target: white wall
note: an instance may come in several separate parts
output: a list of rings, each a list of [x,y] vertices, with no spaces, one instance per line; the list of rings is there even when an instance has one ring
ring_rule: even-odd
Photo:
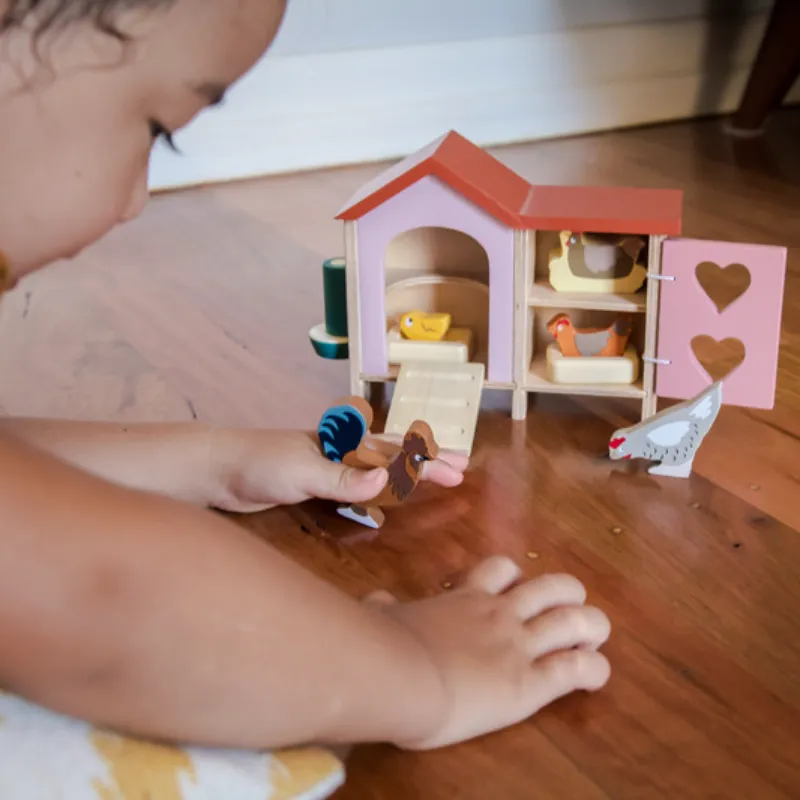
[[[548,33],[604,25],[617,25],[697,18],[708,14],[713,4],[706,0],[404,0],[289,0],[288,12],[281,31],[273,47],[273,54],[283,56],[360,49],[402,46]],[[715,5],[752,12],[769,8],[770,0],[723,0]]]
[[[738,102],[772,3],[762,0],[289,0],[288,13],[272,51],[235,87],[223,109],[206,112],[176,138],[184,156],[157,147],[151,165],[151,187],[159,188],[396,157],[418,148],[452,127],[482,145],[564,135],[731,110]]]

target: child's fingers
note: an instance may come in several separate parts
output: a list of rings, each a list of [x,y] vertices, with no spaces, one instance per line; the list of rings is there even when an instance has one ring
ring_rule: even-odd
[[[453,487],[458,485],[463,482],[464,476],[462,471],[455,468],[447,462],[437,460],[424,463],[421,477],[424,480],[446,487]]]
[[[390,458],[400,452],[402,444],[402,437],[388,434],[375,434],[369,433],[364,439],[377,450],[383,453]]]
[[[309,470],[309,483],[306,488],[309,495],[314,497],[351,503],[365,502],[375,497],[385,485],[388,475],[385,469],[363,470],[342,465],[342,464],[320,459],[314,470]]]
[[[500,594],[509,588],[522,574],[518,565],[509,558],[502,556],[496,556],[483,561],[473,568],[466,577],[462,586],[463,589],[477,591],[495,595]]]
[[[526,654],[534,661],[550,653],[577,647],[593,649],[599,648],[609,637],[611,630],[610,622],[605,614],[597,608],[589,606],[565,606],[548,611],[526,624]]]
[[[397,598],[389,592],[385,590],[374,590],[363,598],[363,603],[378,605],[396,605],[398,602]]]
[[[447,466],[453,471],[457,473],[462,473],[467,469],[469,462],[469,457],[463,453],[447,450],[441,450],[438,459],[434,462],[428,462],[425,467],[428,468],[435,464],[442,464]],[[381,443],[388,445],[387,450],[388,453],[395,452],[402,446],[402,436],[394,434],[370,434],[370,439],[374,441],[379,448]],[[423,477],[428,477],[426,476],[423,471]]]
[[[513,588],[509,593],[509,600],[518,619],[526,621],[537,616],[550,609],[565,605],[570,606],[582,605],[586,598],[586,590],[582,583],[576,578],[567,574],[548,574],[532,579]]]
[[[554,652],[533,663],[527,679],[526,694],[526,704],[530,714],[535,713],[556,700],[577,690],[592,691],[600,690],[610,678],[610,665],[605,656],[595,650],[585,649]]]
[[[437,462],[428,462],[431,463],[436,463],[441,462],[445,463],[455,470],[463,473],[467,468],[469,464],[469,457],[463,453],[447,450],[441,450],[438,457]]]

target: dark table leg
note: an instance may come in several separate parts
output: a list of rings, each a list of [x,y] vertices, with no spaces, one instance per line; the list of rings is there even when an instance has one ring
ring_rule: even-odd
[[[779,106],[800,72],[800,0],[776,0],[768,26],[739,107],[732,119],[729,128],[730,132],[736,134],[757,134],[763,126],[768,115]]]

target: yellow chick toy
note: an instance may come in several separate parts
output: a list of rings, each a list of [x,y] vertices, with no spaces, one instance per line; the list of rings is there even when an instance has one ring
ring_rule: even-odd
[[[447,313],[434,313],[419,311],[411,311],[402,316],[400,322],[401,335],[409,340],[440,341],[445,337],[450,327],[451,321],[451,315]]]

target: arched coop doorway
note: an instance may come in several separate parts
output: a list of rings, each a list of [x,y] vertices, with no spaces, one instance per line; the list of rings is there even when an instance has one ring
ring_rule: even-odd
[[[453,322],[474,329],[475,346],[472,360],[482,359],[486,367],[486,382],[503,385],[512,383],[514,288],[514,231],[434,177],[428,175],[386,200],[359,219],[357,228],[362,371],[364,375],[380,377],[391,373],[388,350],[390,330],[398,312],[438,307],[453,314]]]
[[[390,241],[385,252],[385,308],[389,341],[400,338],[399,325],[400,317],[408,311],[416,310],[428,313],[449,313],[452,318],[451,328],[441,346],[446,347],[456,342],[467,346],[469,360],[486,364],[488,360],[490,277],[489,257],[477,239],[461,231],[439,226],[424,226],[401,232]]]

